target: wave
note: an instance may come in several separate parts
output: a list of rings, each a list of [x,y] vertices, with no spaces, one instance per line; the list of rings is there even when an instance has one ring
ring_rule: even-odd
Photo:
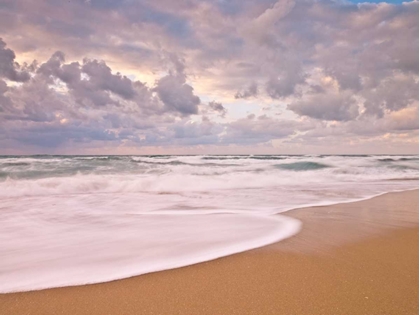
[[[334,156],[346,158],[346,157],[349,158],[364,158],[373,156],[371,155],[360,155],[354,154],[356,155],[319,155],[319,157],[330,157]]]
[[[310,162],[304,161],[306,162],[298,162],[283,164],[278,164],[274,166],[277,168],[283,169],[287,170],[298,171],[317,170],[331,167],[330,165],[314,162]]]
[[[71,159],[80,160],[97,160],[102,161],[125,160],[129,158],[130,157],[124,156],[72,156]]]
[[[148,161],[140,159],[141,160],[135,160],[131,161],[134,162],[142,164],[161,165],[178,166],[184,166],[182,165],[190,166],[207,167],[211,166],[220,167],[234,166],[238,166],[238,164],[230,164],[222,163],[224,164],[212,163],[191,163],[179,161],[171,161],[167,162],[153,161]]]
[[[4,167],[17,166],[29,166],[30,164],[31,163],[21,162],[5,162],[7,163],[3,163],[0,165]]]
[[[387,162],[404,161],[417,161],[419,160],[418,157],[416,158],[386,158],[378,159],[378,161],[383,162]]]
[[[393,162],[398,160],[399,159],[387,158],[381,158],[383,159],[378,159],[378,161],[383,162]]]
[[[417,157],[415,158],[399,158],[399,161],[417,161],[420,159]]]
[[[418,170],[418,165],[417,167],[413,166],[405,165],[397,165],[399,164],[395,165],[395,164],[393,165],[389,165],[388,167],[393,169],[406,170]]]
[[[206,156],[201,158],[204,160],[282,160],[288,158],[284,156],[272,156],[268,155],[266,156]]]

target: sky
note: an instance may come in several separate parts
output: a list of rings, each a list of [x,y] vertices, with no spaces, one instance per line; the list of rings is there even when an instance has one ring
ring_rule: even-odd
[[[361,2],[338,0],[92,0],[55,1],[51,0],[0,0],[0,154],[417,154],[419,118],[419,14],[418,1]]]

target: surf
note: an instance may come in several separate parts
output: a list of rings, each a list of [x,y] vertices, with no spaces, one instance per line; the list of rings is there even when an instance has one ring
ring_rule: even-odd
[[[356,201],[388,192],[418,188],[418,156],[278,156],[26,156],[0,157],[0,257],[0,292],[24,291],[108,281],[197,263],[218,258],[283,240],[299,232],[302,227],[300,221],[288,217],[286,212],[296,208]]]

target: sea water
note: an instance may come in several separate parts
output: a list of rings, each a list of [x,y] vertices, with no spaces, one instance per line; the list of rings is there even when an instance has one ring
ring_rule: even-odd
[[[0,156],[0,292],[26,291],[54,287],[103,282],[151,272],[184,266],[252,249],[285,239],[299,232],[302,227],[300,221],[278,214],[296,208],[356,201],[388,192],[418,188],[418,156],[288,156],[284,155],[210,156]]]

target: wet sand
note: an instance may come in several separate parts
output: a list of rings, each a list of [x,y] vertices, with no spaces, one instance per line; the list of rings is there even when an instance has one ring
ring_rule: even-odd
[[[0,314],[193,314],[418,314],[419,275],[418,240],[418,190],[387,194],[366,201],[323,207],[316,207],[291,211],[286,214],[303,220],[303,230],[297,235],[287,240],[262,248],[191,266],[100,284],[0,295]]]

